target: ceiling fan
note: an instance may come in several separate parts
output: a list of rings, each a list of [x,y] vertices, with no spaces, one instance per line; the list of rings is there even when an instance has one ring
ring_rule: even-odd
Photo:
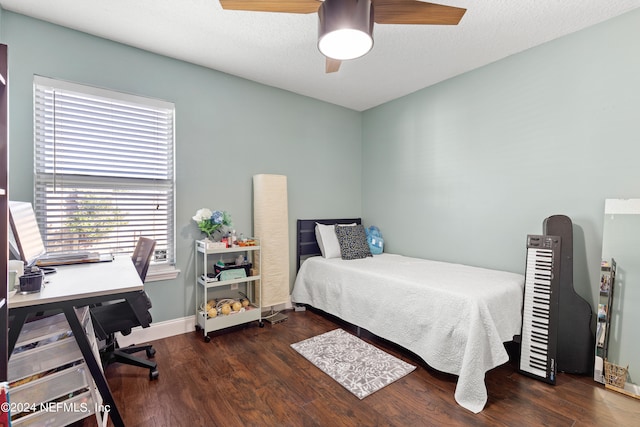
[[[244,0],[219,0],[223,9],[232,10],[307,14],[317,12],[319,19],[318,34],[318,48],[326,58],[326,72],[330,73],[338,71],[342,61],[357,58],[369,52],[373,45],[373,22],[380,24],[445,25],[457,25],[465,13],[467,9],[414,0]]]

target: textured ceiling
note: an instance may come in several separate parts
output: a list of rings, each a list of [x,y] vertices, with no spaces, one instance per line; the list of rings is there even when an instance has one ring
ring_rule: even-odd
[[[374,25],[374,46],[371,52],[362,58],[343,62],[339,72],[330,74],[324,72],[325,60],[317,49],[317,14],[308,15],[230,11],[222,10],[218,0],[0,0],[0,4],[4,9],[161,54],[360,111],[370,108],[452,77],[640,7],[640,0],[449,0],[440,3],[468,9],[458,26]]]

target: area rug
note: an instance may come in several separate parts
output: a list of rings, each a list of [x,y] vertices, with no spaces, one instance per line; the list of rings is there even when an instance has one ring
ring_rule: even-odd
[[[403,377],[415,369],[415,367],[369,344],[355,336],[341,329],[334,330],[290,345],[290,346],[356,396],[361,399]]]

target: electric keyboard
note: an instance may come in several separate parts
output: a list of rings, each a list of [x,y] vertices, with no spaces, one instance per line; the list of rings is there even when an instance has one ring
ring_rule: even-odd
[[[519,368],[520,372],[555,385],[557,367],[556,359],[557,341],[560,252],[560,238],[556,236],[540,235],[528,235],[527,240],[527,252],[521,342],[521,352]]]

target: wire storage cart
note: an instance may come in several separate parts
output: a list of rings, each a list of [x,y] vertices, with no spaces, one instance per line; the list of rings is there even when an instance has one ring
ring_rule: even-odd
[[[243,246],[235,246],[231,248],[219,247],[206,240],[196,240],[195,245],[195,291],[196,331],[202,330],[205,343],[210,341],[209,332],[215,331],[237,325],[254,321],[258,321],[260,327],[264,326],[260,309],[261,287],[260,247],[258,239],[248,239],[249,243]],[[241,263],[234,261],[239,256],[245,260]]]

